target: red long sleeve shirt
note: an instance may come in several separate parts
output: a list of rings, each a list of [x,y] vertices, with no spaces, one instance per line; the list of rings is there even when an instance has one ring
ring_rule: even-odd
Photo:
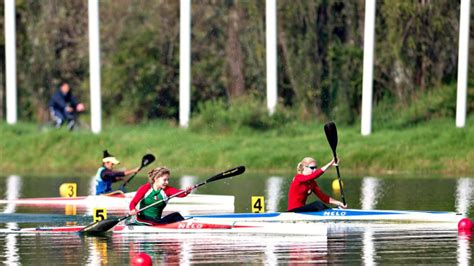
[[[321,191],[315,180],[325,172],[319,168],[310,175],[296,174],[292,181],[290,185],[288,197],[288,210],[290,210],[304,206],[309,195],[313,192],[320,199],[325,203],[329,204],[330,197]]]

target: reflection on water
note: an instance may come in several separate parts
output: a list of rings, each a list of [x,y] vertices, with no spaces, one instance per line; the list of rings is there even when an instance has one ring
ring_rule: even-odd
[[[179,235],[167,237],[154,235],[148,235],[146,236],[131,236],[113,237],[113,245],[121,245],[126,242],[133,248],[132,253],[144,252],[150,255],[153,259],[153,261],[158,263],[173,264],[178,263],[182,265],[193,264],[205,264],[209,263],[222,264],[227,263],[258,264],[268,264],[273,265],[277,263],[306,262],[325,262],[325,258],[327,254],[327,237],[313,237],[269,236],[265,237],[247,236],[235,236],[221,235],[215,236],[207,235],[195,237],[188,235]]]
[[[459,213],[463,213],[468,214],[473,200],[474,180],[470,178],[461,178],[457,180],[456,193],[456,211]]]
[[[361,209],[368,210],[376,209],[376,206],[381,195],[381,185],[382,181],[377,178],[373,177],[364,177],[362,181],[361,190],[361,200],[360,198],[361,205]]]
[[[373,241],[373,231],[371,228],[367,228],[364,232],[363,237],[363,251],[362,256],[364,264],[365,265],[375,265],[374,257],[375,253],[375,249]]]
[[[5,257],[2,262],[6,265],[18,265],[19,259],[19,251],[17,245],[17,241],[18,235],[12,235],[14,234],[5,236]],[[7,223],[7,228],[15,228],[17,225],[14,223],[9,223],[8,225]]]
[[[96,176],[91,176],[89,180],[90,180],[89,183],[86,195],[95,195],[96,193]]]
[[[4,261],[5,265],[18,265],[19,259],[19,251],[17,247],[17,235],[7,235],[5,241],[6,244],[5,257]],[[7,185],[6,198],[10,200],[18,199],[21,185],[21,177],[14,175],[8,177],[7,181]],[[16,209],[15,204],[7,204],[2,213],[14,213]],[[13,228],[17,228],[18,224],[14,222],[6,223],[6,228],[12,229]]]
[[[381,194],[380,190],[381,186],[381,182],[378,178],[372,177],[364,177],[362,181],[361,190],[361,209],[368,210],[375,209],[378,201]],[[375,253],[375,249],[373,241],[373,232],[372,228],[367,228],[363,234],[363,244],[362,257],[364,265],[375,265],[374,257]]]
[[[435,226],[424,226],[414,225],[389,227],[380,225],[374,227],[363,225],[341,224],[329,227],[328,236],[307,236],[203,235],[182,234],[178,235],[155,234],[131,235],[113,235],[101,237],[82,237],[75,235],[63,235],[59,236],[45,235],[40,237],[32,235],[7,235],[18,238],[15,243],[0,240],[0,261],[15,263],[42,265],[79,265],[83,264],[94,265],[127,265],[140,252],[148,253],[156,265],[169,264],[189,265],[194,264],[263,264],[270,265],[306,263],[315,264],[346,264],[350,263],[367,265],[386,264],[449,264],[470,265],[472,245],[469,239],[458,239],[456,230]]]
[[[279,210],[279,203],[281,199],[282,196],[287,194],[282,190],[282,188],[283,178],[279,177],[273,176],[267,179],[265,192],[266,190],[266,203],[265,205],[267,209],[265,210],[268,212],[275,212]]]
[[[6,186],[7,188],[5,192],[5,198],[9,200],[14,200],[19,198],[21,187],[21,178],[16,175],[12,175],[7,178]],[[8,203],[10,204],[6,204],[5,208],[3,209],[3,213],[14,213],[16,209],[16,205],[14,204]]]
[[[443,264],[472,265],[472,240],[470,236],[458,236],[455,225],[431,224],[397,224],[393,225],[344,223],[325,223],[328,227],[327,236],[305,236],[205,235],[167,235],[163,234],[129,235],[112,235],[104,237],[80,237],[76,235],[0,235],[0,259],[4,264],[67,265],[127,265],[138,252],[145,252],[151,256],[155,264],[222,264],[226,263],[245,264],[266,264],[270,265],[306,263],[317,264],[358,264],[371,265],[392,263],[399,264]],[[353,178],[344,180],[346,198],[353,208],[378,209],[455,210],[459,212],[472,213],[474,179],[467,178],[435,180],[419,179],[407,179],[402,182],[395,178],[366,177],[361,179]],[[215,182],[213,186],[203,187],[202,194],[231,194],[236,196],[236,209],[239,213],[248,209],[251,195],[265,195],[267,211],[280,211],[286,209],[286,198],[289,181],[282,177],[250,178],[236,178],[226,183]],[[40,194],[64,182],[64,180],[26,180],[17,176],[0,179],[2,193],[8,198],[49,196]],[[0,207],[3,213],[18,215],[38,213],[37,209],[20,208],[8,204]],[[178,187],[199,182],[200,177],[189,176],[175,179]],[[317,181],[325,191],[329,191],[331,180],[321,179]],[[87,187],[88,181],[77,180],[79,188]],[[61,216],[51,215],[50,220],[57,223]],[[41,216],[41,225],[47,223],[45,216]],[[1,227],[19,226],[9,222]],[[315,228],[322,224],[314,223]]]
[[[87,242],[88,249],[89,255],[87,259],[87,264],[90,265],[96,265],[107,264],[108,262],[108,245],[107,241],[102,240],[98,237],[88,239],[91,240]]]
[[[460,265],[471,265],[472,253],[471,242],[472,234],[468,234],[470,235],[462,235],[458,236],[457,261],[459,266]]]

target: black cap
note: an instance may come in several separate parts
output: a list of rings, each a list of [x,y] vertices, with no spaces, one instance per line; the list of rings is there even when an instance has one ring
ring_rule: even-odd
[[[107,150],[104,150],[103,153],[103,158],[111,157],[115,157],[114,156],[110,154]]]
[[[102,162],[104,163],[106,162],[110,162],[114,164],[118,164],[121,162],[119,161],[111,154],[107,152],[109,151],[105,150],[103,152],[103,158]]]

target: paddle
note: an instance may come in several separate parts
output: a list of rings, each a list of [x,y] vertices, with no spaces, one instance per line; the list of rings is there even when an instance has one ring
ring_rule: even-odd
[[[338,141],[337,130],[336,126],[334,122],[329,122],[325,124],[324,129],[327,139],[331,147],[333,154],[334,160],[337,160],[336,150],[337,145]],[[346,205],[346,202],[344,196],[341,178],[338,165],[336,164],[336,168],[339,184],[342,200],[344,205]],[[335,162],[338,163],[337,161]]]
[[[123,191],[125,193],[127,192],[125,188],[125,187],[136,175],[142,168],[150,164],[154,161],[155,161],[155,156],[151,154],[147,154],[143,156],[141,163],[141,165],[137,172],[136,172],[122,184],[119,188],[119,190]]]
[[[126,215],[120,218],[112,218],[96,222],[86,226],[78,232],[81,234],[99,234],[104,233],[111,229],[120,222],[132,216],[131,214]],[[192,190],[211,182],[230,177],[239,175],[245,172],[245,166],[239,166],[220,173],[204,181],[193,186]],[[158,201],[151,204],[137,211],[139,213],[151,207],[161,203],[166,202],[171,199],[181,194],[185,193],[185,191],[182,191],[172,195],[165,200]]]

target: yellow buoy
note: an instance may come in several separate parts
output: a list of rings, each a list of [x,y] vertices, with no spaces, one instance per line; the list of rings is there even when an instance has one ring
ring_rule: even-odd
[[[332,189],[335,191],[340,191],[340,188],[339,181],[337,178],[333,180],[332,185]],[[344,186],[344,185],[341,180],[341,185]]]
[[[77,184],[75,183],[64,183],[60,186],[59,190],[61,198],[62,197],[71,198],[75,198],[77,195]]]

